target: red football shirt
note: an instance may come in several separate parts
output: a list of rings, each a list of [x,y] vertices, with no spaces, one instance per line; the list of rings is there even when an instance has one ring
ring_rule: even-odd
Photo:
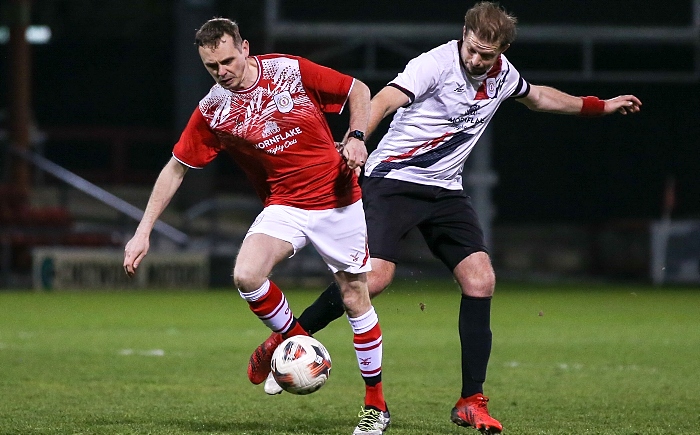
[[[221,150],[228,152],[247,175],[265,206],[274,204],[291,206],[308,210],[320,210],[347,206],[360,199],[361,193],[356,177],[336,150],[334,140],[323,112],[341,114],[353,84],[353,78],[300,57],[286,55],[270,54],[253,57],[258,65],[258,76],[254,85],[242,91],[229,91],[216,84],[199,103],[173,150],[173,156],[188,167],[200,168],[212,161]]]

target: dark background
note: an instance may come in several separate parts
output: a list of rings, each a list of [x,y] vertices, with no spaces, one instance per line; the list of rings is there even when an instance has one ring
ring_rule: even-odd
[[[671,84],[654,83],[542,82],[575,95],[596,95],[604,99],[627,93],[637,95],[644,104],[640,114],[590,119],[535,113],[514,102],[505,102],[492,123],[494,134],[493,164],[500,180],[494,192],[498,222],[603,222],[616,219],[655,219],[661,215],[664,186],[670,176],[676,180],[676,205],[673,217],[700,217],[700,87],[699,83]],[[32,106],[38,129],[111,127],[119,129],[153,129],[166,132],[165,138],[134,146],[128,154],[129,167],[145,175],[138,181],[150,186],[167,158],[182,126],[176,115],[175,83],[176,33],[176,1],[158,0],[99,1],[95,0],[45,0],[32,2],[32,23],[51,26],[52,38],[49,44],[32,46]],[[650,26],[689,26],[692,22],[692,2],[676,0],[664,3],[630,0],[594,0],[563,2],[556,0],[520,1],[501,1],[524,25],[554,24]],[[464,13],[474,2],[436,1],[371,1],[345,2],[283,1],[281,15],[288,19],[346,22],[432,22],[462,24]],[[595,66],[606,70],[693,71],[693,46],[647,45],[601,47]],[[517,40],[506,54],[527,80],[529,69],[559,68],[576,62],[578,48],[560,45],[519,44]],[[104,144],[54,140],[47,143],[46,156],[72,170],[79,171],[110,165]],[[262,53],[265,37],[263,1],[217,1],[215,14],[238,20],[244,38],[250,40],[252,54]],[[249,191],[234,164],[222,156],[218,163],[216,189]],[[8,45],[0,45],[0,109],[8,107]],[[310,53],[313,45],[288,42],[276,50],[303,55]],[[323,63],[342,71],[356,67],[357,58],[348,56]],[[408,59],[386,57],[386,66],[400,71]],[[338,137],[344,132],[344,118],[334,116],[330,123]],[[1,2],[2,24],[6,25],[8,2]],[[366,80],[374,93],[386,83]],[[203,67],[197,71],[199,83],[207,74]],[[368,145],[375,146],[380,131]],[[190,56],[198,57],[193,44]],[[430,40],[425,49],[438,45]]]

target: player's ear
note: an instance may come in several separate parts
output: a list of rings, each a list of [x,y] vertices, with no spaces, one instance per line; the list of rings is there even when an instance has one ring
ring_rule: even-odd
[[[507,44],[500,52],[501,54],[505,52],[510,46],[510,44]]]
[[[463,26],[463,30],[462,41],[466,41],[467,35],[467,30],[466,26]]]
[[[248,40],[243,40],[241,46],[241,51],[245,57],[248,57],[249,53],[249,44]]]

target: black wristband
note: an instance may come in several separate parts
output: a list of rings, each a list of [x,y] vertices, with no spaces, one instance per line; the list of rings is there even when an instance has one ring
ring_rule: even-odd
[[[365,133],[359,130],[353,130],[348,133],[348,138],[352,137],[364,142],[365,140]]]

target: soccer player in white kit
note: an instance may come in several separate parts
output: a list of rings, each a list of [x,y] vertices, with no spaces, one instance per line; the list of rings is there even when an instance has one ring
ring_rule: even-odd
[[[515,39],[516,19],[494,2],[480,2],[466,12],[462,40],[453,40],[411,60],[403,71],[372,99],[368,133],[373,132],[383,118],[395,112],[390,128],[368,160],[362,187],[368,231],[372,270],[368,275],[369,292],[372,297],[382,292],[392,281],[401,250],[400,242],[412,228],[418,227],[433,254],[449,268],[462,291],[459,316],[459,328],[462,356],[462,387],[460,397],[451,412],[451,420],[458,425],[475,428],[486,433],[500,433],[503,428],[500,422],[489,415],[483,389],[491,349],[490,308],[495,285],[495,277],[478,219],[467,196],[463,191],[461,175],[465,161],[501,103],[512,97],[534,111],[586,116],[636,113],[642,104],[635,96],[625,95],[606,100],[595,97],[576,97],[550,87],[529,84],[503,54]],[[305,331],[314,333],[342,314],[342,305],[337,287],[332,284],[298,319]],[[255,353],[274,350],[272,335]],[[267,393],[275,393],[281,390],[265,383]]]
[[[370,93],[366,85],[351,77],[296,56],[276,54],[249,56],[249,43],[241,38],[237,24],[225,18],[216,18],[204,23],[195,38],[203,64],[216,83],[195,110],[154,186],[143,217],[133,237],[125,247],[124,269],[131,277],[148,251],[150,233],[156,221],[179,187],[188,169],[204,167],[222,151],[228,152],[247,175],[265,207],[250,227],[242,244],[233,269],[233,281],[254,314],[280,338],[307,334],[292,313],[284,294],[268,277],[275,265],[311,242],[333,272],[342,295],[342,303],[354,334],[353,340],[358,363],[365,386],[365,399],[354,435],[382,434],[391,420],[383,394],[381,381],[382,335],[378,319],[369,297],[366,274],[371,269],[361,193],[354,169],[365,163],[367,152],[362,139],[368,123]],[[352,132],[340,155],[323,113],[340,113],[347,103],[350,111],[349,127]],[[253,383],[262,383],[270,370],[270,358],[251,358],[249,376]]]

